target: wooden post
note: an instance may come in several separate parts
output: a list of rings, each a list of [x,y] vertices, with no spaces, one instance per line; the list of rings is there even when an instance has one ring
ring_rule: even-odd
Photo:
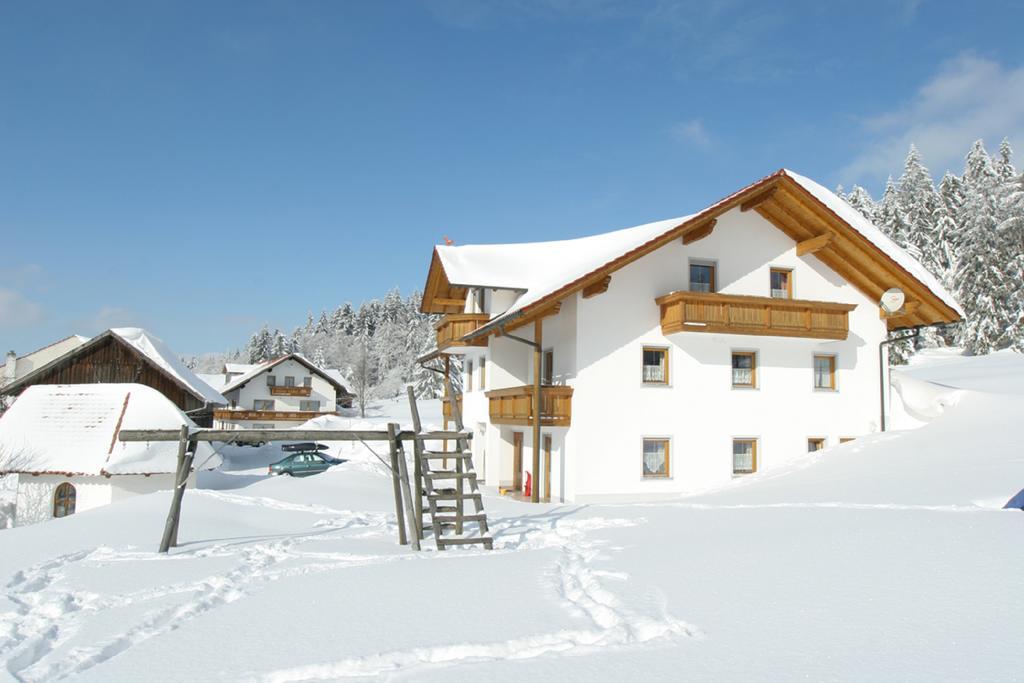
[[[414,473],[412,485],[414,490],[414,503],[413,512],[418,539],[423,540],[423,481],[421,457],[423,449],[423,442],[418,436],[422,429],[420,417],[413,387],[408,385],[407,394],[409,399],[414,431]]]
[[[456,534],[462,534],[463,528],[462,519],[464,512],[463,486],[461,478],[457,478],[455,482],[456,500],[455,498],[456,516]],[[456,399],[450,403],[452,418],[455,424],[455,430],[459,432],[464,432],[464,424],[462,418],[461,409]],[[446,389],[454,400],[456,398],[455,393],[451,385],[450,380],[446,380]],[[456,472],[461,473],[464,471],[462,466],[463,462],[461,458],[456,458]],[[460,439],[456,442],[460,450],[468,450],[469,446]],[[447,459],[443,462],[447,463]]]
[[[407,520],[408,528],[408,537],[414,550],[420,551],[420,533],[417,522],[412,516],[414,511],[404,450],[398,438],[399,425],[390,422],[387,429],[391,446],[393,466],[396,466],[400,487],[406,510],[408,510]],[[403,515],[399,514],[399,525],[403,524]]]
[[[185,460],[185,471],[181,478],[182,484],[182,489],[187,488],[187,481],[192,469],[198,444],[196,440],[190,440],[187,445],[187,452]],[[177,517],[175,520],[170,546],[173,547],[178,547],[178,531],[180,524],[180,511],[181,503],[179,503],[179,508]]]
[[[446,354],[444,357],[444,397],[442,406],[443,422],[443,430],[447,432],[449,424],[449,420],[448,416],[444,414],[444,408],[448,407],[449,411],[452,411],[451,404],[447,401],[455,399],[451,392],[450,372],[451,370],[451,356]],[[448,451],[448,441],[444,440],[442,444],[442,451]],[[442,463],[442,467],[447,467],[447,459],[445,458]]]
[[[540,472],[541,424],[541,372],[542,350],[542,319],[537,319],[534,324],[534,355],[533,420],[532,481],[531,502],[539,502],[540,484],[539,478]]]
[[[182,425],[179,432],[179,444],[175,484],[172,494],[172,499],[159,549],[159,553],[167,553],[174,539],[180,515],[181,504],[191,462],[187,455],[188,435],[189,429],[187,425]]]
[[[399,455],[397,445],[397,439],[395,433],[397,430],[395,425],[389,423],[387,428],[390,446],[391,464],[393,486],[396,514],[400,545],[404,545],[408,544],[405,526],[405,520],[403,512],[402,491],[400,480]]]

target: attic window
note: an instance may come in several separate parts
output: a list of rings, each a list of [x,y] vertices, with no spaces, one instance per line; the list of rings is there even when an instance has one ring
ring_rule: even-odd
[[[266,385],[270,387],[276,386],[276,380],[275,376],[271,374],[266,374]]]
[[[312,383],[312,377],[310,376],[307,376],[303,377],[303,386],[308,388],[311,387]]]

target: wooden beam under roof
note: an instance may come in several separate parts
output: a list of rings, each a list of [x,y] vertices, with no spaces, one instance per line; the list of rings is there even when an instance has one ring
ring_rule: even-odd
[[[685,246],[711,235],[717,223],[717,219],[713,218],[703,223],[699,224],[689,229],[683,235],[682,242]]]
[[[796,248],[796,252],[797,256],[803,256],[809,254],[813,254],[828,246],[831,242],[834,236],[830,233],[823,234],[797,243]]]
[[[559,313],[561,306],[561,299],[552,304],[536,311],[529,313],[507,323],[503,326],[506,333],[517,329],[533,322]]]
[[[582,290],[582,298],[590,298],[606,292],[609,287],[611,279],[611,275],[607,275],[602,278],[586,286]]]
[[[436,297],[433,300],[434,303],[441,306],[454,306],[463,307],[465,304],[465,299],[460,299]]]
[[[740,208],[742,212],[746,212],[773,198],[774,195],[778,186],[776,182],[770,186],[765,190],[757,194],[741,203]]]

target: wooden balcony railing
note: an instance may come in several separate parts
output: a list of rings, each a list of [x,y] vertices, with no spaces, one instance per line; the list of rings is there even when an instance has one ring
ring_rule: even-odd
[[[222,409],[213,411],[214,419],[226,421],[239,421],[243,420],[266,421],[306,421],[324,415],[337,413],[325,412],[301,411],[275,411],[253,410]]]
[[[856,305],[804,300],[694,292],[674,292],[656,299],[659,306],[662,331],[665,335],[681,332],[700,332],[797,337],[842,340],[848,337],[848,314]]]
[[[489,404],[489,416],[491,424],[532,426],[534,422],[533,409],[533,385],[493,390],[486,392]],[[574,388],[566,386],[542,386],[541,391],[540,425],[545,426],[568,427],[571,422],[571,399]]]
[[[270,395],[291,396],[302,396],[307,397],[311,395],[311,387],[301,386],[271,386],[270,389]]]
[[[490,318],[488,314],[450,314],[446,315],[435,325],[438,350],[454,346],[487,346],[487,337],[482,337],[469,343],[457,341],[463,336],[488,322]]]

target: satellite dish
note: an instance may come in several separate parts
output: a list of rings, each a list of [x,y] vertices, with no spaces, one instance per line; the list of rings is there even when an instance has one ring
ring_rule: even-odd
[[[895,314],[903,308],[905,301],[905,294],[900,288],[890,288],[882,294],[880,301],[880,307],[884,310],[886,314],[891,315]]]

